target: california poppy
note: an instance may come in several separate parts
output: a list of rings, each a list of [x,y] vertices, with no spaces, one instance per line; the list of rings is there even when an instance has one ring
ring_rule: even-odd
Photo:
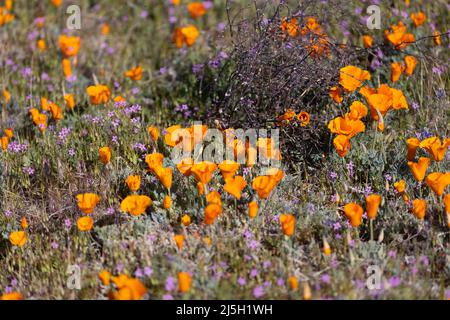
[[[63,73],[66,79],[72,76],[72,72],[71,63],[69,59],[63,59],[62,61],[62,65]]]
[[[172,204],[172,200],[170,196],[168,195],[167,194],[164,198],[163,203],[163,207],[167,210],[171,208]]]
[[[412,137],[414,138],[408,138],[406,142],[408,151],[407,152],[407,159],[408,161],[412,161],[415,157],[417,148],[419,147],[420,143],[420,141],[416,138]]]
[[[289,276],[288,282],[290,287],[293,291],[298,289],[298,281],[296,277],[295,276],[291,276],[290,278]]]
[[[426,20],[426,16],[423,12],[420,12],[416,13],[411,13],[410,17],[413,21],[414,25],[417,27],[423,24]]]
[[[338,117],[330,121],[328,125],[328,129],[333,133],[340,135],[346,135],[349,139],[353,137],[359,133],[365,131],[365,127],[364,123],[360,120],[351,120],[348,115],[347,117]]]
[[[296,115],[295,111],[291,108],[289,108],[285,113],[277,118],[278,124],[280,126],[284,125],[282,124],[287,124],[292,120],[294,119]]]
[[[262,199],[266,199],[275,187],[277,183],[277,181],[271,176],[263,175],[265,176],[259,176],[253,179],[252,184],[252,188],[257,192],[258,196]]]
[[[111,158],[111,149],[108,147],[103,147],[99,149],[99,153],[100,159],[103,164],[108,164],[110,162]]]
[[[246,180],[241,176],[234,176],[236,177],[228,178],[227,177],[226,182],[224,186],[224,190],[239,200],[241,197],[241,193],[247,184]]]
[[[323,238],[323,250],[322,248],[324,255],[328,256],[331,255],[332,251],[330,246],[327,240],[325,239],[327,238]]]
[[[102,270],[99,274],[98,276],[101,281],[103,285],[108,286],[109,286],[111,277],[111,273],[110,272],[106,270]]]
[[[170,189],[172,185],[172,176],[173,172],[172,168],[157,167],[155,170],[155,173],[157,177],[161,183],[165,188]]]
[[[208,204],[216,204],[220,206],[222,205],[221,197],[219,193],[220,192],[215,191],[210,191],[206,197],[206,201],[207,199]]]
[[[11,95],[9,91],[5,89],[2,92],[3,97],[5,102],[8,103],[11,99]]]
[[[185,226],[189,226],[191,224],[191,220],[190,216],[185,214],[185,216],[184,214],[181,218],[181,223]]]
[[[47,46],[46,47],[46,43],[45,40],[41,39],[40,38],[37,42],[37,46],[40,51],[45,51]]]
[[[368,114],[368,110],[366,106],[362,103],[359,101],[354,101],[350,106],[350,110],[348,114],[348,118],[351,120],[359,120],[363,118]]]
[[[416,199],[412,201],[412,211],[413,213],[418,219],[423,220],[425,216],[426,212],[427,203],[426,202],[424,199]]]
[[[146,155],[145,160],[145,161],[147,164],[150,172],[156,172],[156,169],[163,166],[164,155],[160,153],[154,153]]]
[[[67,94],[63,96],[66,104],[66,106],[69,110],[73,110],[75,106],[74,94]]]
[[[209,225],[213,224],[215,220],[222,212],[222,208],[220,205],[212,203],[213,204],[208,204],[208,205],[205,209],[205,218],[204,220],[205,224]]]
[[[358,227],[362,222],[362,218],[364,210],[361,206],[355,203],[349,203],[344,206],[344,212],[352,227]]]
[[[52,116],[52,118],[56,121],[58,121],[63,119],[63,114],[62,110],[59,106],[54,103],[50,103],[49,106]]]
[[[426,139],[421,142],[419,146],[424,149],[431,155],[432,155],[435,161],[442,161],[444,158],[446,152],[450,145],[450,138],[448,138],[444,139],[443,143],[441,145],[441,140],[437,137],[434,136]]]
[[[92,218],[88,216],[82,216],[84,217],[80,217],[77,221],[77,226],[80,231],[89,231],[92,229],[94,222]]]
[[[13,129],[11,128],[6,128],[5,131],[5,135],[10,139],[12,138],[14,133],[13,134]]]
[[[412,75],[414,71],[417,64],[417,59],[413,56],[409,55],[404,58],[405,66],[405,73],[410,76]]]
[[[340,69],[340,76],[339,82],[346,92],[353,92],[358,88],[363,85],[363,81],[371,79],[370,73],[355,66],[350,65]]]
[[[124,75],[134,81],[138,81],[142,79],[143,72],[143,68],[141,66],[137,66],[137,67],[131,69],[124,73]]]
[[[11,300],[9,301],[16,300],[23,300],[23,295],[17,292],[9,292],[11,293],[6,293],[0,296],[0,300]]]
[[[366,207],[367,215],[369,219],[375,219],[377,215],[378,209],[382,199],[380,195],[376,194],[371,194],[366,197]]]
[[[179,250],[181,250],[183,246],[185,238],[184,235],[178,234],[180,235],[175,235],[174,238],[176,244]]]
[[[140,300],[144,296],[147,291],[146,287],[138,279],[132,278],[127,277],[129,276],[123,275],[126,277],[121,277],[120,282],[116,280],[118,277],[112,277],[113,283],[116,279],[115,284],[118,290],[110,292],[109,297],[113,300]]]
[[[189,291],[191,287],[192,283],[192,277],[189,273],[185,272],[179,272],[178,275],[178,288],[181,293],[185,293]]]
[[[108,87],[104,85],[100,85],[90,86],[86,89],[88,95],[89,95],[91,103],[95,105],[105,104],[106,103],[110,100],[111,94],[111,93]]]
[[[400,181],[394,183],[394,187],[397,191],[399,193],[403,193],[405,191],[406,185],[405,181],[404,180],[400,180]]]
[[[21,220],[21,228],[24,230],[28,228],[28,223],[26,217],[22,217]]]
[[[448,194],[444,197],[445,211],[447,218],[447,222],[449,229],[450,227],[450,194]]]
[[[343,101],[343,98],[341,90],[338,86],[334,86],[330,88],[329,94],[330,96],[333,100],[334,101],[339,104]]]
[[[364,35],[362,38],[363,42],[363,46],[366,48],[368,48],[372,47],[373,43],[373,38],[369,35]]]
[[[138,175],[132,175],[127,177],[126,182],[127,185],[130,190],[135,192],[138,190],[139,190],[141,182],[141,177]]]
[[[299,29],[298,20],[297,18],[292,18],[288,20],[287,18],[283,18],[281,22],[281,30],[286,32],[292,37],[296,37],[298,33]]]
[[[439,196],[440,196],[444,193],[445,189],[450,183],[450,172],[443,173],[435,172],[430,174],[426,177],[425,181],[428,186]]]
[[[305,111],[301,111],[297,116],[298,121],[299,121],[301,126],[304,127],[308,125],[309,125],[310,121],[310,114]]]
[[[158,140],[159,136],[159,132],[158,128],[153,126],[149,126],[147,129],[150,136],[155,143]]]
[[[7,136],[4,136],[0,138],[0,141],[1,147],[3,151],[7,150],[7,148],[9,144],[9,140]]]
[[[82,194],[78,194],[76,197],[78,201],[78,206],[81,211],[86,214],[88,214],[92,213],[95,208],[100,201],[101,198],[96,194],[92,193],[86,193]]]
[[[212,162],[206,161],[202,161],[204,162],[199,162],[194,164],[191,169],[191,171],[197,181],[206,184],[211,180],[214,172],[217,168],[217,165]]]
[[[189,25],[184,27],[178,28],[175,29],[173,37],[173,40],[175,44],[178,48],[182,48],[185,43],[188,47],[189,47],[193,45],[200,34],[197,28],[193,25]]]
[[[402,64],[398,62],[395,62],[391,64],[391,78],[390,78],[392,82],[396,82],[399,80],[404,68]]]
[[[23,231],[13,231],[15,232],[11,232],[9,236],[9,240],[11,244],[16,246],[23,247],[25,244],[27,240],[27,237],[25,232]]]
[[[349,137],[345,135],[337,135],[333,140],[333,144],[336,150],[336,151],[340,157],[345,157],[351,148],[351,145]]]
[[[234,177],[234,176],[239,168],[240,167],[239,163],[236,162],[231,160],[224,160],[218,167],[221,172],[222,176],[223,176],[224,180]]]
[[[120,205],[120,209],[125,212],[129,213],[134,216],[137,216],[142,214],[146,211],[147,207],[151,205],[152,204],[152,200],[147,196],[143,195],[129,195],[123,200],[122,201]]]
[[[281,214],[279,218],[281,225],[282,232],[287,236],[292,236],[294,233],[296,218],[291,214]]]
[[[77,54],[80,48],[81,41],[79,37],[71,37],[63,35],[62,34],[59,38],[59,44],[62,54],[67,57],[78,55]]]
[[[409,167],[414,176],[417,181],[422,181],[424,178],[429,165],[431,161],[429,158],[424,157],[420,157],[417,163],[409,161],[408,164]]]
[[[187,5],[187,9],[192,18],[195,19],[199,18],[206,14],[206,10],[205,5],[201,2],[192,2]]]
[[[440,35],[438,31],[434,31],[433,36],[434,34],[433,40],[436,45],[439,46],[441,45],[441,39]]]
[[[258,212],[258,205],[256,201],[251,201],[248,205],[248,214],[250,218],[255,218],[257,216]]]

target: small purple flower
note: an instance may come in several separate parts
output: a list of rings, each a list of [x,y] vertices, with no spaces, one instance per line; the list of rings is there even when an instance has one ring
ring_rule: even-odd
[[[64,224],[65,222],[65,227],[68,229],[70,229],[71,225],[71,221],[68,217],[66,220],[65,218]]]
[[[262,286],[259,285],[257,286],[253,289],[253,295],[255,298],[259,298],[263,296],[264,294],[264,290]]]
[[[135,276],[139,278],[143,276],[142,269],[138,268],[137,268],[134,274]]]
[[[55,250],[59,248],[59,244],[57,242],[53,241],[51,244],[52,249],[56,249]]]
[[[394,288],[400,285],[401,283],[401,279],[398,277],[394,276],[394,277],[389,278],[388,283],[389,281],[389,285],[393,288]]]
[[[321,277],[321,281],[324,283],[330,284],[331,280],[330,276],[327,274],[323,274]]]
[[[249,278],[255,278],[258,274],[258,270],[255,268],[253,268],[250,272],[249,276],[251,277]]]
[[[283,278],[278,278],[276,282],[277,285],[280,286],[285,286],[285,282]]]
[[[175,288],[175,282],[173,277],[169,276],[170,277],[167,277],[165,285],[165,290],[171,292],[169,291],[173,291]]]
[[[148,277],[150,277],[153,273],[153,269],[150,267],[148,266],[144,268],[144,274]]]
[[[239,277],[237,281],[240,286],[245,286],[247,282],[246,282],[245,278],[241,277]]]
[[[173,296],[169,294],[164,294],[163,296],[163,300],[173,300]]]

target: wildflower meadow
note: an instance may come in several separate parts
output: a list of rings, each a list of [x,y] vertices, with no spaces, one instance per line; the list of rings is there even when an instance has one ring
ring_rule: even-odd
[[[450,5],[445,0],[321,0],[134,0],[0,0],[0,300],[329,300],[450,299],[450,40]]]

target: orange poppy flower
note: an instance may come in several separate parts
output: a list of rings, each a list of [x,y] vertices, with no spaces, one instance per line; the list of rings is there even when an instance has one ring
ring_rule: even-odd
[[[59,38],[59,43],[60,49],[64,56],[69,57],[77,55],[79,51],[81,43],[81,41],[79,37],[71,37],[63,35],[62,34]]]
[[[224,186],[224,190],[239,200],[241,198],[241,194],[247,183],[243,177],[241,176],[236,176],[233,178],[227,178]]]
[[[181,234],[179,235],[175,235],[174,238],[176,244],[179,250],[181,250],[183,246],[185,238],[183,234],[182,236]]]
[[[24,230],[28,228],[28,223],[26,217],[22,217],[21,222],[21,228]]]
[[[156,167],[155,173],[157,177],[165,188],[170,189],[172,184],[172,175],[173,173],[172,168],[168,168],[158,167],[157,169]]]
[[[348,114],[348,118],[351,120],[359,120],[364,117],[368,114],[368,110],[366,106],[362,103],[359,101],[354,101],[350,106],[350,111]]]
[[[171,208],[172,204],[172,200],[170,196],[168,195],[166,195],[163,201],[163,207],[167,210]]]
[[[290,108],[283,114],[284,115],[278,116],[277,121],[278,121],[278,125],[281,126],[284,124],[288,124],[291,120],[295,118],[296,114],[294,110]]]
[[[337,86],[334,86],[330,88],[329,94],[330,96],[333,100],[334,101],[339,104],[342,103],[343,99],[342,93],[341,89]]]
[[[1,147],[3,151],[7,150],[8,144],[9,146],[9,138],[6,136],[4,136],[0,138],[0,141]]]
[[[77,226],[80,231],[90,231],[93,227],[94,221],[91,217],[87,216],[83,216],[85,217],[80,217],[77,221]]]
[[[429,158],[424,157],[420,157],[417,163],[409,161],[408,164],[409,167],[414,176],[417,181],[422,181],[424,178],[429,165],[431,161]]]
[[[192,277],[189,273],[185,272],[181,272],[179,273],[178,274],[179,290],[181,293],[185,293],[189,291],[191,287],[192,283]]]
[[[73,110],[75,106],[74,94],[67,94],[63,96],[66,104],[66,106],[69,110]]]
[[[196,186],[198,194],[201,196],[204,194],[205,190],[205,185],[201,182],[197,182],[197,185]]]
[[[41,104],[41,108],[46,111],[50,111],[49,104],[48,100],[45,97],[41,97],[40,100]]]
[[[146,209],[152,204],[152,200],[147,196],[143,195],[129,195],[123,200],[122,201],[120,205],[120,209],[125,212],[129,213],[134,216],[137,216],[142,214],[145,213]]]
[[[184,214],[181,218],[181,223],[185,226],[189,226],[191,224],[191,220],[190,216],[185,214],[185,216]]]
[[[423,220],[425,216],[426,212],[427,205],[426,200],[422,199],[416,199],[412,201],[412,211],[415,216],[420,220]]]
[[[79,208],[83,213],[88,214],[92,213],[95,208],[100,201],[101,199],[97,194],[91,193],[86,193],[82,194],[78,194],[76,197],[78,202],[78,206]]]
[[[450,227],[450,194],[448,194],[444,197],[445,211],[447,218],[447,222],[449,229]]]
[[[404,180],[400,180],[400,181],[394,183],[394,187],[397,191],[398,193],[402,193],[404,192],[406,188],[406,184]]]
[[[222,208],[221,206],[217,204],[211,203],[205,208],[205,216],[204,220],[205,224],[209,225],[213,224],[215,220],[222,212]]]
[[[12,245],[22,247],[24,246],[27,240],[27,237],[25,232],[23,231],[13,231],[15,232],[11,232],[9,236],[9,240]]]
[[[224,180],[226,180],[229,178],[233,178],[240,166],[239,163],[236,162],[231,160],[224,160],[218,167],[221,172],[222,175]]]
[[[2,91],[2,93],[5,103],[8,103],[11,99],[11,94],[6,89]]]
[[[107,24],[105,23],[101,25],[101,34],[104,35],[108,35],[110,32],[110,26]]]
[[[191,171],[197,181],[206,184],[211,180],[214,172],[217,168],[217,165],[211,162],[207,161],[203,161],[203,162],[196,163],[192,166]]]
[[[66,79],[72,76],[72,72],[71,63],[69,59],[63,59],[62,61],[62,65],[63,73]]]
[[[362,224],[362,218],[364,210],[361,206],[355,203],[349,203],[344,206],[344,212],[352,227],[357,227]]]
[[[288,282],[291,289],[292,290],[294,291],[298,289],[298,281],[296,277],[292,276],[290,278],[289,276]]]
[[[111,158],[111,149],[108,147],[103,147],[99,149],[99,153],[100,159],[103,164],[108,164],[110,162]]]
[[[49,105],[52,116],[52,118],[56,121],[62,120],[63,118],[63,114],[62,110],[59,106],[54,103],[50,103]]]
[[[134,192],[138,191],[140,187],[141,181],[141,177],[138,175],[130,175],[132,176],[128,176],[126,180],[126,183],[129,189]]]
[[[368,48],[372,47],[373,43],[373,39],[372,37],[368,35],[364,35],[362,38],[364,47],[367,48]]]
[[[182,48],[185,43],[189,48],[193,45],[200,34],[197,28],[193,25],[188,25],[188,26],[175,29],[173,37],[173,40],[177,48]]]
[[[281,226],[282,232],[287,236],[292,236],[294,233],[296,218],[291,214],[281,214],[279,218],[279,219]]]
[[[146,155],[145,160],[149,168],[149,171],[156,172],[156,169],[163,166],[164,155],[160,153],[154,153]]]
[[[441,45],[441,39],[440,35],[438,31],[434,31],[433,36],[434,34],[433,40],[436,45],[439,46]]]
[[[404,58],[405,66],[405,73],[410,76],[412,75],[418,62],[416,58],[413,56],[409,55]]]
[[[58,7],[62,4],[63,0],[51,0],[52,4],[56,7]]]
[[[111,275],[111,273],[110,272],[106,270],[103,270],[99,272],[98,276],[103,285],[108,286],[110,285]]]
[[[422,141],[419,146],[424,149],[431,155],[432,155],[435,161],[442,161],[444,158],[446,152],[450,145],[450,138],[448,138],[444,139],[443,143],[441,145],[441,140],[437,137],[431,137]]]
[[[112,100],[116,103],[126,103],[126,99],[123,97],[121,96],[117,96]]]
[[[380,195],[376,194],[371,194],[366,197],[366,207],[367,215],[369,219],[374,219],[376,218],[379,206],[381,203],[382,198]]]
[[[88,95],[89,95],[91,103],[95,105],[105,104],[106,103],[110,100],[111,94],[111,93],[108,87],[104,85],[97,85],[93,86],[89,86],[86,90]]]
[[[310,121],[310,117],[309,113],[305,112],[306,111],[302,111],[297,115],[297,119],[299,120],[301,126],[304,127],[308,125],[309,125]]]
[[[46,44],[45,40],[41,39],[40,38],[37,42],[37,46],[40,51],[45,51],[46,49]]]
[[[411,13],[410,17],[413,21],[414,25],[417,27],[423,24],[426,20],[426,16],[423,12],[420,12],[416,13]]]
[[[345,135],[337,135],[333,140],[333,144],[336,150],[336,151],[340,157],[345,157],[351,148],[351,145],[349,137]]]
[[[445,189],[450,183],[450,172],[443,173],[433,172],[435,173],[431,173],[426,177],[425,181],[428,186],[439,196],[440,196],[444,193]]]
[[[217,191],[213,191],[207,194],[206,199],[208,203],[209,204],[216,204],[220,206],[222,205],[221,197],[219,193]]]
[[[253,179],[252,184],[252,188],[257,192],[258,196],[262,199],[267,199],[267,198],[276,186],[278,182],[274,176],[270,175],[262,175],[264,176],[259,176]]]
[[[183,136],[181,131],[183,130],[180,125],[175,125],[166,129],[166,133],[164,137],[165,142],[168,146],[173,147],[174,147],[179,144],[182,140]]]
[[[338,117],[330,121],[328,125],[328,129],[333,133],[340,135],[344,135],[351,138],[357,135],[357,134],[365,131],[365,127],[364,123],[360,120],[352,120],[347,116],[345,117]]]
[[[177,165],[177,168],[180,172],[182,174],[185,176],[190,176],[191,172],[191,169],[194,163],[193,159],[191,158],[184,158],[186,159],[182,159]]]
[[[149,126],[147,129],[150,136],[155,143],[158,140],[159,136],[159,130],[158,128],[153,126]]]
[[[9,301],[18,300],[23,300],[23,295],[17,292],[9,292],[11,293],[6,293],[0,296],[0,300],[11,300]]]
[[[137,66],[137,67],[131,69],[124,73],[124,76],[129,78],[134,81],[138,81],[142,79],[143,72],[143,68],[141,66]]]
[[[192,2],[187,5],[187,9],[192,18],[195,19],[199,18],[206,14],[206,9],[203,3],[201,2]]]
[[[258,210],[258,205],[256,201],[253,201],[248,204],[248,213],[249,217],[254,218],[257,216]]]
[[[109,293],[109,298],[113,300],[141,300],[144,295],[146,294],[147,290],[145,286],[137,279],[133,278],[128,278],[126,274],[122,281],[118,286],[116,282],[117,291],[113,291]],[[113,280],[117,277],[112,277]]]
[[[34,119],[33,120],[37,126],[40,131],[40,132],[44,132],[46,130],[47,126],[47,115],[42,113],[38,113]]]
[[[323,251],[324,255],[329,256],[330,254],[331,256],[332,250],[327,240],[325,239],[327,238],[323,238]]]
[[[340,69],[340,75],[339,84],[343,87],[345,91],[350,92],[354,91],[363,85],[363,81],[371,79],[370,73],[355,66],[350,65]]]
[[[5,135],[10,139],[13,137],[14,133],[12,128],[6,128],[5,131]]]
[[[402,64],[398,62],[395,62],[391,64],[391,76],[390,78],[392,82],[396,82],[399,80],[404,68]]]
[[[298,20],[295,18],[293,18],[288,21],[288,19],[287,18],[283,18],[281,22],[281,30],[286,32],[292,37],[296,37],[298,34],[299,28],[298,24]]]
[[[406,140],[408,152],[407,153],[407,159],[408,161],[412,161],[415,157],[417,148],[419,147],[420,143],[420,141],[416,138],[410,138]]]

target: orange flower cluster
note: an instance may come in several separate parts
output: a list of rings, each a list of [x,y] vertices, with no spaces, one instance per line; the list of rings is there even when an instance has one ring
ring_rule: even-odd
[[[393,82],[397,82],[400,78],[400,77],[403,72],[410,76],[412,75],[414,71],[417,64],[417,60],[415,57],[408,55],[410,56],[405,56],[404,60],[404,64],[403,64],[399,62],[395,62],[391,64],[391,81]]]
[[[43,132],[46,130],[47,126],[47,115],[43,113],[40,113],[38,109],[34,108],[33,108],[29,110],[29,112],[31,115],[33,123],[37,126],[40,131]]]
[[[107,103],[110,99],[111,97],[111,93],[108,87],[104,85],[96,85],[92,86],[89,86],[86,90],[86,91],[90,98],[91,103],[94,105],[98,105]]]
[[[110,272],[106,270],[102,270],[98,275],[100,280],[104,286],[109,286],[112,288],[108,293],[108,298],[111,300],[141,300],[147,292],[147,288],[143,285],[141,281],[135,278],[131,278],[125,274],[121,274],[117,276],[112,276]]]
[[[9,141],[13,136],[13,131],[11,128],[7,128],[6,130],[5,128],[5,135],[0,138],[0,144],[1,148],[3,151],[7,150],[8,144],[9,146]]]
[[[2,7],[0,7],[0,27],[7,24],[11,22],[15,19],[15,14],[14,16],[11,12],[12,8],[12,1],[10,0],[9,1],[5,1],[5,5]]]
[[[290,108],[282,115],[280,115],[277,119],[278,123],[278,127],[279,126],[287,125],[296,120],[298,120],[300,124],[300,126],[304,127],[310,124],[310,116],[308,112],[302,111],[298,114],[296,114],[294,110]]]
[[[391,30],[385,30],[384,33],[385,38],[392,44],[394,45],[395,49],[399,50],[403,49],[414,42],[415,42],[415,38],[413,34],[411,33],[407,33],[407,28],[402,21],[398,21],[400,22],[396,26],[395,24],[391,25]]]
[[[340,157],[345,157],[351,148],[350,140],[355,136],[360,133],[365,131],[365,127],[364,123],[360,120],[367,115],[368,111],[367,107],[362,103],[358,101],[354,101],[350,107],[350,111],[343,116],[345,117],[338,117],[334,119],[329,122],[328,127],[331,133],[337,134],[333,141],[333,144],[336,150]]]
[[[101,199],[97,194],[91,193],[86,193],[82,194],[78,194],[76,197],[78,201],[78,207],[86,216],[80,217],[77,221],[77,226],[80,231],[89,231],[93,228],[94,220],[90,217],[88,215],[92,213],[97,205]]]
[[[184,27],[179,27],[175,29],[173,36],[173,40],[177,48],[181,48],[185,45],[189,47],[191,47],[196,41],[196,40],[200,34],[198,28],[193,25],[188,25]]]

